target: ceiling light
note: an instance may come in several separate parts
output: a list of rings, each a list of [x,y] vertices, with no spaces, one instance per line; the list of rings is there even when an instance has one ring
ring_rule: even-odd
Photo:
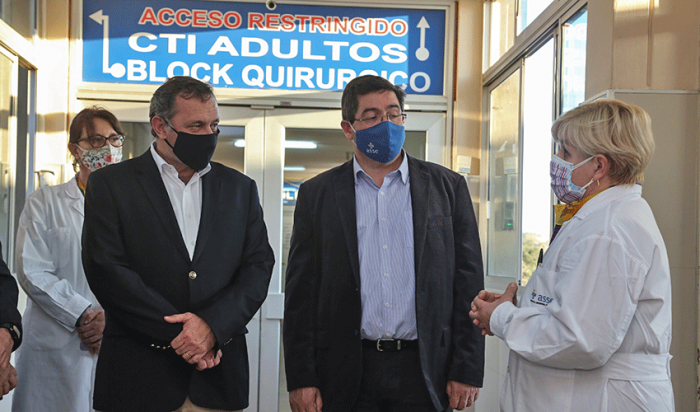
[[[317,144],[313,142],[309,141],[303,141],[289,140],[285,142],[285,148],[290,149],[317,149]],[[234,142],[234,146],[240,148],[245,148],[246,144],[244,139],[239,139]]]

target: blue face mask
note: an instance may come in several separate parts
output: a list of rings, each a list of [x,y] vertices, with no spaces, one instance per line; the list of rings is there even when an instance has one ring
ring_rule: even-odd
[[[355,133],[355,142],[359,150],[367,157],[378,162],[384,163],[388,163],[394,160],[399,154],[405,140],[405,127],[394,123],[390,121],[384,121],[367,129],[356,131],[351,127]]]

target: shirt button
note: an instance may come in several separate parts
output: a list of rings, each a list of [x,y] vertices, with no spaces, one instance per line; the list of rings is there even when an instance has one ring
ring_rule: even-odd
[[[383,195],[385,194],[384,191],[380,191],[380,194]]]
[[[390,275],[388,273],[384,273],[383,275],[384,277],[388,277]]]
[[[383,249],[387,249],[387,245],[383,245]]]
[[[382,221],[386,221],[386,218],[384,217],[381,218]]]
[[[390,337],[393,335],[389,332],[388,332],[386,333],[385,334],[386,337]]]
[[[388,303],[385,303],[386,308],[387,307],[390,307],[390,303],[386,302]]]
[[[195,271],[190,271],[188,277],[189,275],[189,278],[193,280],[196,279],[197,275]]]

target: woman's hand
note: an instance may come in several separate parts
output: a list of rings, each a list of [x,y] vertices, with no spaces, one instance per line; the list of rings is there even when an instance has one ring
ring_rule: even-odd
[[[490,318],[496,307],[505,302],[512,302],[515,306],[517,303],[517,284],[511,281],[503,295],[483,290],[474,298],[469,315],[473,320],[473,323],[482,329],[482,335],[493,335],[490,329]]]

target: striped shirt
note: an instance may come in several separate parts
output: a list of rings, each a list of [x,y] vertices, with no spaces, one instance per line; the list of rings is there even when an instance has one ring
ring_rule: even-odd
[[[360,264],[362,313],[361,336],[365,339],[393,338],[398,339],[417,339],[415,304],[415,271],[412,209],[407,157],[405,151],[399,169],[388,174],[380,187],[376,185],[370,176],[363,171],[355,158],[354,165],[359,259]]]

